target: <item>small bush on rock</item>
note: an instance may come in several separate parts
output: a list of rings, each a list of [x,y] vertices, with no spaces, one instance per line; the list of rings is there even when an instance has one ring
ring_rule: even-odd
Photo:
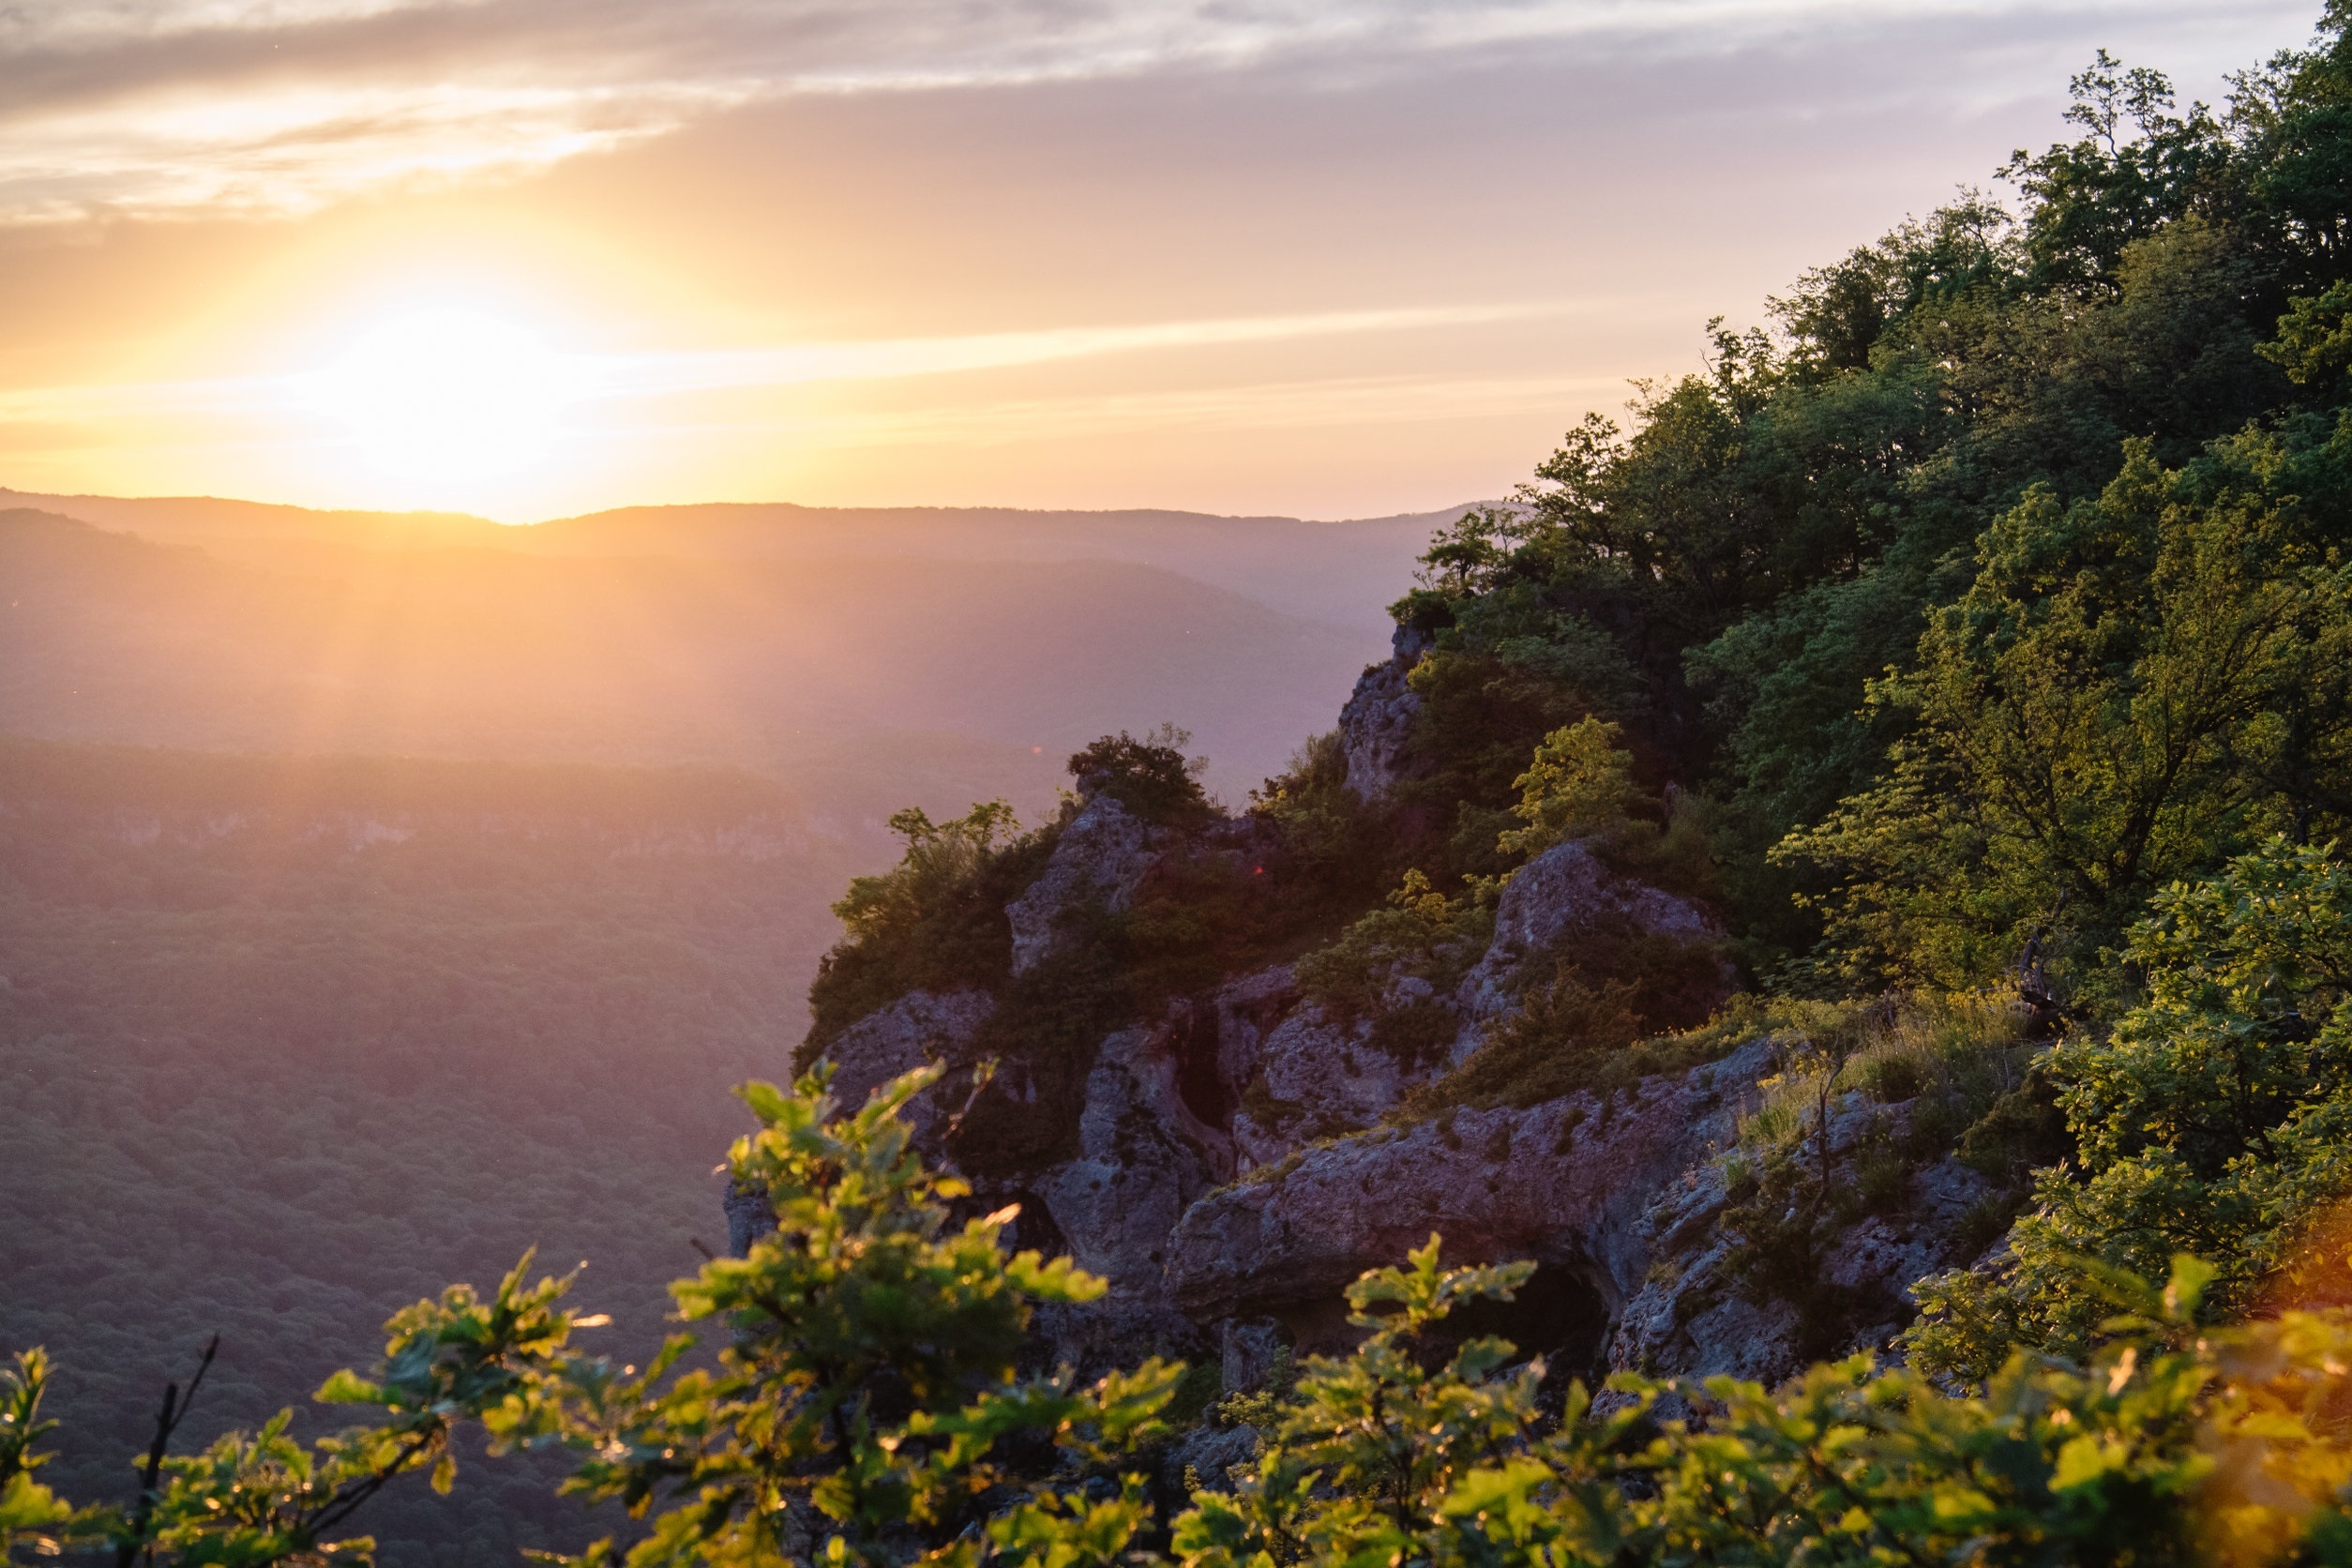
[[[1190,826],[1204,822],[1214,813],[1198,779],[1207,760],[1186,757],[1183,748],[1191,739],[1189,732],[1168,723],[1138,739],[1124,731],[1097,739],[1069,758],[1067,766],[1081,797],[1115,799],[1134,816],[1158,826]]]

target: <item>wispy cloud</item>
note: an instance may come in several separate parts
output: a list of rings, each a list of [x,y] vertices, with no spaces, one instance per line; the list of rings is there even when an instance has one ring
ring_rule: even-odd
[[[291,214],[383,186],[513,175],[664,133],[725,108],[797,94],[896,91],[1067,81],[1145,73],[1304,68],[1391,68],[1440,54],[1544,43],[1591,52],[1718,51],[1817,31],[1979,18],[1990,23],[2118,9],[2110,0],[1907,0],[1894,16],[1881,0],[21,0],[0,14],[0,222],[60,221],[91,215]],[[2276,0],[2143,0],[2134,16],[2304,9]]]
[[[1153,390],[1078,398],[988,400],[908,410],[861,410],[768,417],[732,427],[699,420],[687,428],[706,430],[734,428],[779,440],[822,443],[828,446],[983,445],[1182,431],[1383,426],[1418,426],[1532,413],[1554,419],[1561,409],[1610,403],[1624,393],[1626,383],[1616,377],[1562,375],[1476,376],[1419,374],[1272,382],[1187,390]]]
[[[933,376],[1126,354],[1452,327],[1622,310],[1638,301],[1596,299],[1572,303],[1545,302],[1211,319],[947,337],[818,342],[700,353],[550,355],[552,372],[574,403],[656,399],[698,392]],[[0,422],[88,422],[200,414],[213,419],[264,419],[319,411],[324,369],[248,377],[0,390]]]
[[[882,379],[1008,368],[1113,354],[1268,342],[1304,338],[1461,326],[1607,310],[1624,302],[1600,299],[1567,304],[1508,304],[1234,318],[872,341],[808,344],[767,349],[609,357],[580,361],[581,385],[591,396],[635,397],[733,387],[790,385],[820,381]]]

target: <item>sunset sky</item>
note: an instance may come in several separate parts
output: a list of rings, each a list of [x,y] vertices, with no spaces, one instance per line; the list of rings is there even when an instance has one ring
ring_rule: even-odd
[[[2217,99],[2224,72],[2308,39],[2315,0],[33,0],[0,8],[0,486],[115,494],[210,492],[316,505],[460,507],[516,521],[630,503],[726,500],[1187,508],[1342,517],[1425,509],[1508,490],[1585,410],[1621,404],[1629,377],[1693,369],[1708,316],[1756,323],[1770,293],[2060,131],[2065,82],[2101,45]]]

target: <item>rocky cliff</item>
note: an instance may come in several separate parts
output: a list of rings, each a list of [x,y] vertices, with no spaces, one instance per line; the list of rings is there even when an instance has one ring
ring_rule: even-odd
[[[1220,862],[1247,876],[1259,826],[1229,816],[1182,833],[1139,821],[1115,799],[1095,795],[1073,810],[1003,909],[1010,971],[1000,986],[910,990],[842,1029],[824,1046],[837,1094],[850,1101],[925,1061],[966,1069],[986,1055],[1003,1061],[1000,1115],[1075,1123],[1033,1143],[1054,1156],[1017,1169],[947,1136],[971,1080],[954,1070],[913,1108],[919,1135],[936,1155],[963,1162],[987,1207],[1020,1203],[1018,1242],[1065,1252],[1112,1283],[1107,1300],[1044,1324],[1050,1355],[1088,1368],[1162,1350],[1216,1362],[1230,1387],[1259,1379],[1277,1349],[1327,1349],[1345,1340],[1344,1286],[1440,1231],[1457,1259],[1533,1259],[1540,1268],[1501,1330],[1567,1370],[1592,1377],[1619,1367],[1779,1378],[1831,1343],[1881,1342],[1906,1318],[1906,1287],[1933,1269],[1968,1261],[1959,1217],[1983,1198],[1984,1180],[1949,1159],[1904,1175],[1869,1214],[1840,1221],[1827,1297],[1775,1296],[1755,1285],[1753,1227],[1726,1222],[1763,1202],[1733,1154],[1746,1116],[1807,1041],[1785,1029],[1714,1029],[1560,1093],[1471,1093],[1463,1088],[1494,1042],[1512,1035],[1544,975],[1580,951],[1621,951],[1631,939],[1711,956],[1722,934],[1702,902],[1631,876],[1591,842],[1571,837],[1517,867],[1492,909],[1492,935],[1449,987],[1401,973],[1388,985],[1390,1003],[1437,1009],[1454,1033],[1432,1050],[1402,1051],[1381,1042],[1374,1018],[1339,1017],[1306,993],[1286,955],[1138,1006],[1092,1040],[1057,1111],[1050,1073],[1020,1057],[1023,1035],[1004,1030],[1000,999],[1050,981],[1090,928],[1126,911],[1173,863]],[[1348,792],[1375,806],[1415,774],[1410,744],[1419,701],[1406,678],[1421,642],[1400,632],[1395,657],[1366,671],[1336,733]],[[1824,1170],[1847,1168],[1904,1128],[1902,1100],[1846,1093],[1832,1103]]]

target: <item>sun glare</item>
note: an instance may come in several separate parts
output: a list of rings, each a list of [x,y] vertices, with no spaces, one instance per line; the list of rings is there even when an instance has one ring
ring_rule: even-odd
[[[559,433],[561,415],[578,392],[565,361],[532,333],[506,321],[463,309],[429,309],[388,320],[363,333],[319,380],[320,402],[349,429],[377,473],[421,486],[437,487],[501,477],[526,468],[542,457]]]

